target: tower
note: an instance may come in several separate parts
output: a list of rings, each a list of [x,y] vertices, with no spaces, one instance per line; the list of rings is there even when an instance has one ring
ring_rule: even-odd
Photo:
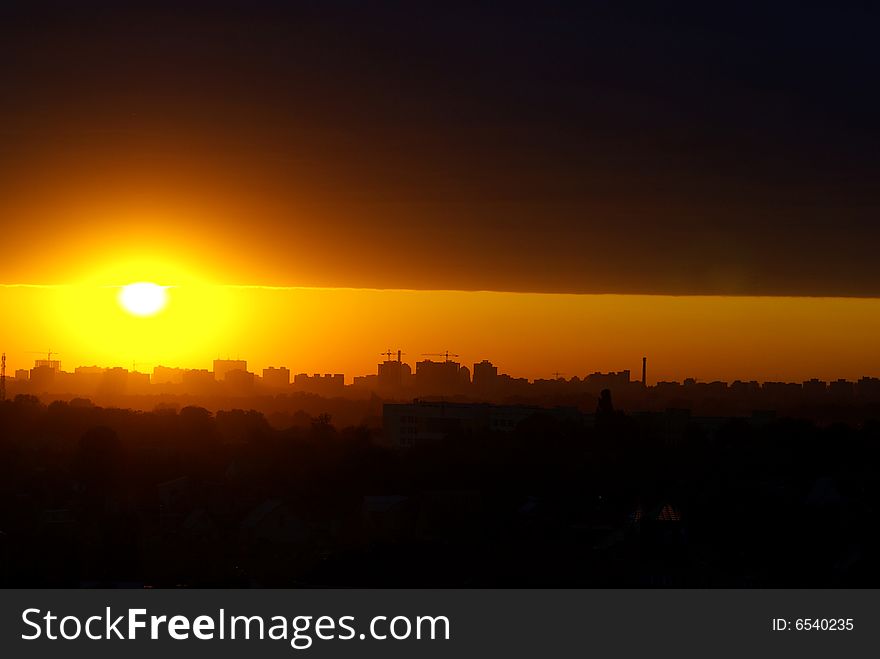
[[[6,397],[6,356],[4,352],[0,358],[0,401],[5,401]]]
[[[643,356],[642,365],[642,371],[641,382],[643,386],[646,386],[646,364],[647,358]]]

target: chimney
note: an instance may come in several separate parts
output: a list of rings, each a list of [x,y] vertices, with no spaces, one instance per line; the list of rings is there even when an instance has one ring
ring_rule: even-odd
[[[643,356],[642,365],[642,374],[641,381],[643,386],[646,386],[646,364],[647,358]]]

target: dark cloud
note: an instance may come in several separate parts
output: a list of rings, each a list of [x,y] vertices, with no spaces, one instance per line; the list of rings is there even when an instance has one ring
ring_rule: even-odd
[[[5,143],[0,164],[8,179],[33,153],[72,152],[107,161],[140,153],[147,161],[197,156],[243,169],[241,186],[279,210],[254,225],[254,244],[270,244],[291,230],[283,210],[306,202],[332,208],[332,220],[313,229],[312,254],[325,248],[328,259],[347,235],[358,239],[345,253],[350,268],[336,278],[315,274],[308,283],[378,286],[567,291],[880,295],[880,269],[876,264],[879,159],[876,12],[870,3],[556,3],[492,4],[320,2],[135,4],[5,4],[0,17],[0,115]]]

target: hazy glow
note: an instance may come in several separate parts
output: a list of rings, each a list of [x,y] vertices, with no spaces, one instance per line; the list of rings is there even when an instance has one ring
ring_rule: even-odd
[[[165,287],[150,282],[138,282],[122,287],[119,296],[119,302],[129,312],[138,316],[150,316],[154,315],[163,309],[167,302],[167,293]]]
[[[296,373],[345,373],[348,383],[354,375],[374,373],[385,348],[402,349],[410,365],[423,358],[422,353],[455,352],[468,367],[485,358],[494,361],[502,372],[530,378],[551,377],[556,370],[568,377],[628,368],[638,374],[643,354],[648,357],[648,382],[689,377],[700,379],[804,380],[811,377],[856,379],[863,375],[880,376],[880,356],[875,339],[880,333],[880,299],[635,296],[631,295],[579,295],[239,286],[199,277],[170,260],[131,259],[94,272],[75,283],[40,287],[0,286],[0,305],[8,311],[0,343],[7,355],[7,372],[33,366],[33,351],[57,349],[65,371],[80,365],[122,366],[148,372],[158,364],[209,369],[214,358],[227,357],[247,359],[250,371],[283,364]],[[119,288],[123,282],[143,282],[149,279],[169,285],[166,308],[151,316],[135,316],[118,303]]]

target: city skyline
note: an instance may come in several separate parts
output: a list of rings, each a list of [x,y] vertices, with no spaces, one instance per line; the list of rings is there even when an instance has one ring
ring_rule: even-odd
[[[576,295],[229,286],[199,281],[178,271],[156,279],[180,283],[168,287],[168,306],[151,316],[130,314],[117,300],[120,289],[108,275],[78,284],[38,287],[0,286],[0,303],[8,312],[1,337],[11,371],[29,366],[34,354],[55,350],[66,363],[131,367],[132,362],[149,367],[164,364],[203,369],[214,356],[246,356],[257,369],[285,362],[298,372],[370,373],[378,350],[402,347],[410,360],[423,352],[455,351],[473,362],[488,356],[507,372],[534,379],[559,371],[570,375],[627,368],[637,372],[642,355],[651,355],[650,381],[683,379],[788,381],[850,379],[880,373],[880,355],[874,338],[880,333],[880,300],[864,298],[809,298]],[[119,276],[138,282],[135,272],[122,269]]]
[[[870,85],[871,9],[800,8],[797,29],[789,29],[793,11],[767,7],[718,14],[705,8],[643,8],[643,12],[581,3],[548,11],[511,7],[502,21],[486,6],[448,12],[427,10],[416,25],[394,7],[346,7],[352,31],[339,30],[339,13],[328,5],[281,3],[245,7],[219,2],[208,18],[199,9],[126,6],[48,11],[25,3],[4,13],[0,54],[11,63],[0,111],[6,148],[0,155],[0,216],[4,217],[0,344],[12,370],[28,366],[27,354],[54,349],[73,364],[205,366],[207,356],[245,354],[258,369],[281,361],[305,372],[368,373],[376,349],[399,345],[413,353],[451,350],[477,361],[488,355],[506,371],[530,378],[638,367],[641,355],[651,355],[650,380],[800,381],[880,374],[880,275],[876,266],[877,89]],[[168,294],[163,308],[119,307],[116,293],[134,283],[155,284]],[[819,53],[833,25],[849,36]]]
[[[60,359],[52,359],[53,352],[48,352],[45,359],[36,358],[32,368],[18,368],[4,373],[7,381],[21,383],[41,382],[50,385],[46,390],[30,387],[30,393],[73,393],[63,389],[64,384],[54,384],[48,375],[64,378],[71,383],[70,375],[97,386],[96,376],[130,375],[136,377],[138,385],[186,385],[188,377],[193,384],[232,384],[240,394],[260,385],[260,391],[277,393],[281,390],[298,390],[313,393],[342,393],[345,389],[398,394],[419,393],[419,379],[433,380],[441,385],[430,393],[437,395],[482,394],[491,389],[486,380],[501,380],[520,387],[509,393],[524,393],[523,387],[585,383],[592,386],[590,390],[638,385],[648,389],[659,389],[674,386],[707,386],[717,393],[720,389],[758,390],[779,385],[800,387],[807,393],[816,394],[827,392],[852,395],[861,387],[874,396],[880,391],[880,377],[867,374],[851,380],[846,378],[822,379],[814,376],[802,381],[745,379],[727,380],[703,380],[692,377],[676,380],[648,379],[648,357],[641,358],[641,373],[624,368],[617,371],[594,371],[581,374],[567,374],[557,371],[546,377],[530,378],[500,370],[496,364],[485,358],[468,366],[454,353],[424,353],[411,363],[402,358],[403,352],[389,350],[379,354],[386,357],[373,373],[347,373],[299,371],[281,363],[259,369],[249,366],[247,359],[215,358],[211,368],[190,368],[165,364],[157,365],[148,370],[139,370],[135,363],[130,370],[124,366],[78,365],[71,371],[64,370]],[[3,352],[5,369],[7,356]]]

